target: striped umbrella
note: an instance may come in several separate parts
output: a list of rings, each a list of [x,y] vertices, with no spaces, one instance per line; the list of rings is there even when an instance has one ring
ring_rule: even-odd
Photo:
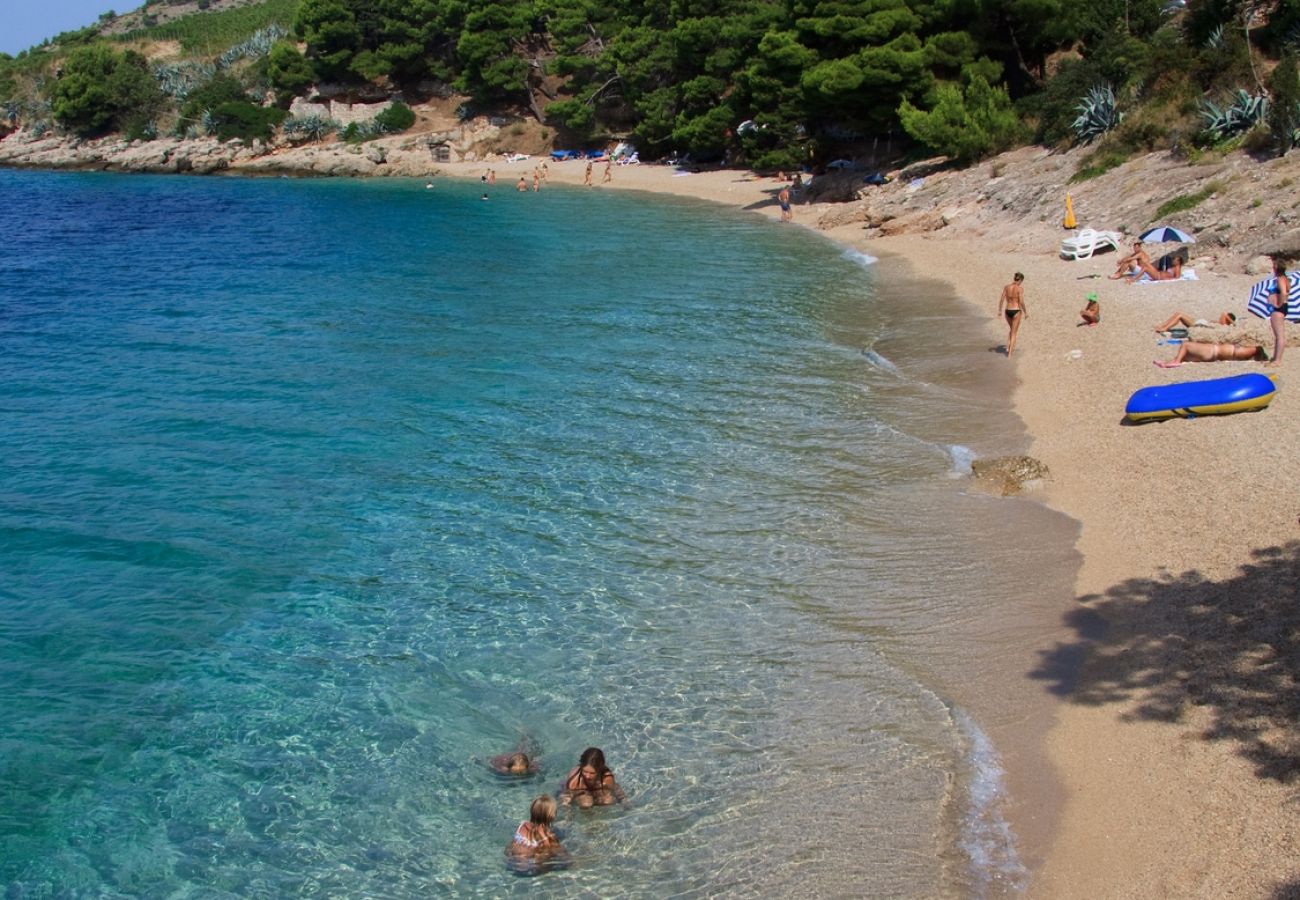
[[[1262,318],[1268,318],[1271,307],[1269,296],[1277,285],[1276,276],[1271,276],[1253,285],[1249,296],[1247,309],[1251,313]],[[1289,288],[1287,321],[1300,322],[1300,273],[1288,272]]]
[[[1157,243],[1172,242],[1195,243],[1195,237],[1171,226],[1156,226],[1141,234],[1139,239],[1146,243]]]

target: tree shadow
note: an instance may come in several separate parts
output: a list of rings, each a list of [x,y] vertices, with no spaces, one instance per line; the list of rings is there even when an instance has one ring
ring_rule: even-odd
[[[1282,546],[1257,549],[1233,577],[1213,582],[1194,570],[1153,579],[1131,579],[1109,588],[1104,594],[1080,597],[1090,605],[1069,612],[1065,621],[1076,630],[1077,639],[1046,651],[1031,677],[1049,682],[1049,690],[1074,703],[1089,705],[1130,702],[1135,705],[1125,718],[1175,722],[1194,706],[1208,710],[1212,722],[1202,735],[1205,740],[1231,741],[1242,756],[1252,762],[1258,777],[1286,783],[1300,783],[1300,540]]]

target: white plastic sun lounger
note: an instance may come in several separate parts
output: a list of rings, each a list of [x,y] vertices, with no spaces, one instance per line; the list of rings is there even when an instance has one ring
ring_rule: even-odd
[[[1122,236],[1119,232],[1111,231],[1099,231],[1089,228],[1078,230],[1075,235],[1062,240],[1060,254],[1062,258],[1074,260],[1089,259],[1097,250],[1108,248],[1119,250]]]

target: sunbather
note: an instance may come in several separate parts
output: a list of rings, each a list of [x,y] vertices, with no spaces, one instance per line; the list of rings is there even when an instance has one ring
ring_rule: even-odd
[[[1158,269],[1147,260],[1137,262],[1138,270],[1125,280],[1129,283],[1134,283],[1145,275],[1153,281],[1178,280],[1182,278],[1182,262],[1181,257],[1175,257],[1170,269],[1162,271]]]
[[[1133,250],[1118,261],[1116,271],[1109,277],[1115,280],[1128,277],[1139,271],[1142,264],[1151,265],[1151,260],[1143,248],[1142,242],[1138,241],[1133,244]]]
[[[1154,361],[1155,365],[1162,368],[1170,368],[1179,366],[1186,362],[1211,362],[1224,360],[1239,361],[1257,360],[1266,362],[1268,358],[1262,346],[1240,345],[1235,344],[1193,341],[1184,341],[1180,344],[1175,359],[1167,361]]]
[[[1224,310],[1215,322],[1210,322],[1204,319],[1198,319],[1194,320],[1186,314],[1177,312],[1164,322],[1154,328],[1157,333],[1164,333],[1175,327],[1189,328],[1195,326],[1208,326],[1213,325],[1230,326],[1236,322],[1236,315]]]

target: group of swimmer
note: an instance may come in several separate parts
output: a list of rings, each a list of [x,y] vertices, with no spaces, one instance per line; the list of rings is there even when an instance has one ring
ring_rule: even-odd
[[[1155,361],[1155,365],[1164,368],[1177,367],[1186,362],[1242,361],[1259,360],[1272,367],[1280,364],[1286,341],[1285,324],[1289,311],[1288,299],[1291,287],[1291,279],[1286,270],[1286,258],[1274,257],[1273,264],[1275,283],[1269,295],[1269,320],[1274,338],[1274,349],[1271,359],[1262,346],[1237,344],[1226,342],[1182,341],[1173,360]],[[1008,358],[1014,352],[1020,326],[1028,317],[1023,284],[1025,276],[1017,271],[1011,283],[1005,285],[999,299],[997,315],[1005,318],[1009,329],[1006,350]],[[1121,276],[1135,260],[1140,275],[1143,271],[1156,280],[1170,280],[1181,277],[1181,261],[1175,259],[1174,275],[1167,272],[1157,273],[1142,250],[1140,242],[1134,245],[1134,252],[1122,260],[1113,279]],[[1081,326],[1096,327],[1101,321],[1100,303],[1096,292],[1087,295],[1086,305],[1079,313]],[[1179,312],[1154,328],[1159,333],[1165,333],[1175,327],[1189,327],[1195,324],[1205,324]],[[1217,324],[1225,326],[1235,324],[1237,316],[1225,311],[1218,317]]]
[[[568,856],[554,827],[560,805],[584,809],[626,802],[626,795],[616,781],[613,771],[608,767],[602,749],[589,746],[581,755],[577,764],[565,777],[555,796],[544,794],[537,796],[530,805],[529,818],[519,824],[506,850],[507,859],[520,871],[532,872],[567,865]],[[536,774],[541,768],[537,757],[520,748],[512,752],[493,757],[488,764],[499,774],[512,777],[524,777]]]

